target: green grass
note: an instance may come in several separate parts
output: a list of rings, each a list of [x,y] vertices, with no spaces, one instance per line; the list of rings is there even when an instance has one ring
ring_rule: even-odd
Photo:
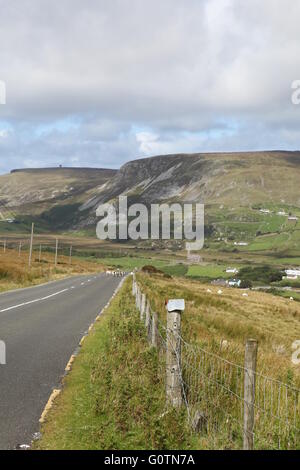
[[[125,270],[133,270],[135,267],[140,268],[146,265],[151,265],[157,268],[161,268],[166,265],[166,261],[161,260],[152,258],[134,257],[120,257],[118,258],[112,257],[97,259],[99,263],[121,268]]]
[[[187,265],[183,264],[175,264],[177,265],[173,265],[165,266],[161,268],[163,272],[172,276],[185,276],[187,273],[189,268]]]
[[[211,279],[222,278],[228,278],[233,276],[234,278],[234,274],[226,273],[226,266],[224,265],[208,265],[204,266],[192,265],[191,267],[190,265],[187,274],[188,277],[198,277]]]
[[[188,449],[198,446],[187,429],[185,411],[167,410],[165,406],[164,358],[148,345],[144,328],[140,323],[131,292],[131,283],[128,279],[119,293],[95,326],[92,332],[86,340],[70,374],[66,378],[63,391],[56,401],[42,428],[42,439],[33,445],[35,449]]]

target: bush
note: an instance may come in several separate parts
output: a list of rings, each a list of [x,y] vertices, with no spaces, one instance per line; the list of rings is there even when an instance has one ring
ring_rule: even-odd
[[[266,283],[268,284],[274,282],[281,281],[283,274],[283,272],[277,269],[267,265],[262,266],[245,267],[240,270],[239,275],[242,280],[246,281]]]
[[[251,288],[252,288],[252,284],[253,285],[251,281],[246,279],[242,279],[241,281],[240,288],[244,289]]]

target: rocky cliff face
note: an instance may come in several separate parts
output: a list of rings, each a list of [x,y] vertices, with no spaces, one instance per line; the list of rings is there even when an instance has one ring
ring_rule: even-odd
[[[70,206],[70,210],[76,211],[75,221],[69,228],[82,228],[96,223],[96,208],[102,203],[115,200],[120,195],[127,195],[130,202],[140,201],[146,203],[179,201],[184,202],[204,202],[207,207],[216,205],[230,208],[248,206],[258,203],[271,203],[300,206],[300,152],[279,152],[193,154],[183,154],[160,156],[136,160],[126,163],[119,171],[113,170],[86,169],[82,168],[72,169],[60,168],[44,170],[33,170],[17,171],[9,175],[0,176],[0,205],[12,208],[18,213],[35,214],[42,215],[55,208],[57,214],[59,206]]]
[[[288,204],[300,204],[300,152],[258,152],[250,153],[194,154],[190,155],[182,154],[156,157],[137,160],[125,164],[113,178],[94,191],[91,198],[83,205],[81,209],[92,209],[101,203],[114,199],[119,195],[126,195],[132,199],[148,203],[163,201],[202,202],[208,204],[247,205],[259,202],[284,202]]]

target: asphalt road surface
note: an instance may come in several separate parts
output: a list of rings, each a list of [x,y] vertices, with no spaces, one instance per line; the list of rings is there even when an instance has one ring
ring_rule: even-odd
[[[30,444],[33,434],[39,430],[39,419],[53,389],[59,386],[66,365],[84,333],[111,297],[121,279],[101,274],[86,276],[79,276],[53,282],[43,285],[0,294],[0,339],[6,343],[6,365],[0,365],[0,449],[13,449],[20,445]]]

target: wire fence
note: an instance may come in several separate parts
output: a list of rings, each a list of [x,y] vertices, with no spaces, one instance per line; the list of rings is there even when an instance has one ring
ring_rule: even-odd
[[[193,432],[200,433],[205,447],[212,449],[237,449],[248,448],[247,443],[254,444],[249,448],[260,449],[300,449],[300,389],[260,373],[254,368],[250,368],[230,361],[221,355],[203,348],[199,345],[187,342],[181,335],[180,330],[174,332],[163,324],[152,309],[149,301],[133,276],[133,291],[136,298],[136,305],[140,313],[141,320],[145,322],[149,342],[167,356],[169,352],[174,359],[178,369],[178,379],[180,384],[182,403],[186,406],[188,419]],[[166,365],[166,382],[168,382],[168,365]]]

